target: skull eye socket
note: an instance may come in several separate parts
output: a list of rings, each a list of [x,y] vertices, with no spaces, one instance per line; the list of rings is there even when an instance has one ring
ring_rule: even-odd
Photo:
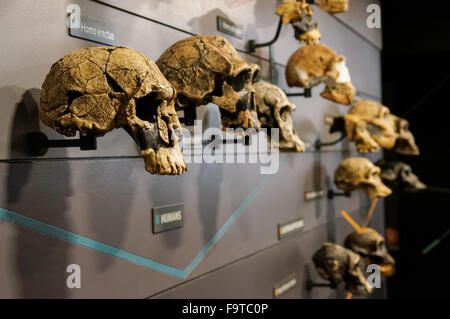
[[[231,77],[226,79],[227,84],[231,86],[235,92],[238,92],[244,89],[245,85],[246,82],[250,80],[251,75],[251,71],[249,70],[245,70],[241,72],[235,77]]]
[[[287,121],[288,118],[291,112],[290,113],[290,108],[287,104],[286,106],[282,107],[280,111],[280,115],[282,120],[285,121]]]
[[[154,123],[157,121],[157,111],[160,101],[159,101],[155,99],[156,95],[156,92],[153,92],[143,97],[135,100],[136,106],[136,116],[140,119],[144,121],[146,121]]]

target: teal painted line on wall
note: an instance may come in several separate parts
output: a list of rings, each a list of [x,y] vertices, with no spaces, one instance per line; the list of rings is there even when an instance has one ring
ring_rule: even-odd
[[[96,250],[115,257],[129,261],[129,262],[153,269],[167,274],[181,278],[186,277],[183,271],[166,265],[155,262],[151,260],[111,246],[102,243],[88,238],[48,224],[7,210],[0,208],[0,219],[31,229],[68,242]]]
[[[46,234],[55,238],[63,240],[107,254],[130,262],[142,266],[180,278],[185,279],[234,223],[238,218],[264,188],[273,175],[268,175],[263,178],[247,197],[239,206],[225,223],[192,261],[185,270],[182,270],[156,262],[151,260],[103,243],[88,238],[49,224],[0,208],[0,219],[38,232]]]

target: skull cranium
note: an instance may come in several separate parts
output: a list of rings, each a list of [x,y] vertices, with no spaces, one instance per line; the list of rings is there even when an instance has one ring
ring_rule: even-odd
[[[367,265],[374,264],[378,265],[380,268],[381,274],[385,276],[392,276],[395,270],[395,261],[391,255],[388,252],[386,247],[384,238],[376,231],[370,228],[362,228],[360,232],[354,232],[348,235],[345,240],[344,245],[347,248],[358,254],[365,259]]]
[[[335,286],[339,285],[341,283],[345,283],[346,290],[356,295],[360,295],[365,296],[371,293],[372,289],[369,285],[364,276],[359,265],[360,261],[360,256],[352,251],[336,244],[327,242],[313,255],[313,262],[317,271],[322,278],[328,281]]]
[[[194,107],[207,104],[211,102],[219,106],[221,112],[223,129],[241,127],[245,129],[250,128],[259,129],[260,125],[257,116],[253,84],[260,70],[258,65],[249,63],[243,60],[232,45],[224,38],[220,36],[193,36],[177,42],[167,49],[156,62],[162,72],[177,90],[177,98],[176,103],[178,108],[189,107]]]
[[[348,11],[349,4],[349,0],[318,0],[318,6],[323,10],[329,13],[340,13]]]
[[[392,149],[400,153],[413,155],[417,155],[419,151],[412,134],[408,129],[408,122],[390,113],[389,108],[373,101],[365,100],[359,100],[351,107],[347,115],[344,116],[346,130],[348,138],[356,142],[356,146],[359,152],[364,153],[376,151],[381,147],[388,149]]]
[[[262,128],[279,128],[280,132],[279,137],[279,145],[274,145],[273,141],[271,141],[273,147],[279,147],[280,150],[285,151],[304,152],[305,148],[304,144],[298,136],[293,124],[291,113],[295,111],[296,106],[289,101],[284,91],[277,86],[266,82],[262,81],[255,84],[256,96],[256,102],[258,110],[258,115]]]
[[[276,14],[282,16],[282,22],[285,24],[291,23],[294,28],[295,32],[295,38],[299,40],[302,43],[311,44],[315,44],[320,41],[321,35],[319,31],[317,22],[313,21],[313,11],[311,5],[304,0],[284,0],[282,4],[277,8]]]
[[[343,161],[335,171],[335,184],[340,189],[349,192],[353,191],[357,189],[361,189],[372,199],[379,197],[385,197],[391,194],[393,192],[385,185],[384,185],[380,177],[380,168],[376,166],[366,158],[348,158]]]
[[[420,190],[426,189],[427,186],[419,180],[418,176],[413,173],[411,166],[403,162],[397,161],[390,161],[380,160],[375,164],[381,168],[381,177],[384,181],[399,185],[403,187],[405,191],[410,192],[416,192]]]
[[[187,169],[174,130],[179,128],[180,124],[174,108],[175,90],[152,61],[138,52],[124,47],[95,47],[75,51],[65,56],[53,65],[42,86],[40,116],[43,122],[65,136],[74,136],[78,130],[81,135],[91,134],[101,136],[116,128],[124,128],[133,138],[140,147],[145,161],[146,168],[151,174],[172,175],[181,174]]]
[[[346,66],[346,60],[344,56],[336,54],[332,49],[320,44],[303,46],[292,55],[289,60],[286,69],[286,79],[290,87],[298,87],[311,88],[323,82],[327,85],[321,95],[322,97],[341,104],[347,105],[351,104],[356,94],[356,90],[352,83],[348,68]]]

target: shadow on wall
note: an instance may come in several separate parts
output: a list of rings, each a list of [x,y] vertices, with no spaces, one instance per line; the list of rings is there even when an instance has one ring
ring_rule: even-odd
[[[29,216],[62,228],[69,228],[65,215],[67,207],[66,199],[71,195],[69,163],[62,161],[53,169],[53,163],[42,163],[27,161],[8,163],[8,173],[6,185],[7,191],[7,209]],[[16,279],[18,283],[20,298],[64,298],[68,296],[66,267],[69,263],[68,244],[17,225],[15,246]],[[10,154],[20,157],[26,153],[24,135],[28,132],[39,130],[38,104],[39,89],[31,89],[24,92],[20,101],[16,106],[16,110],[11,127]],[[4,93],[3,88],[0,92]]]

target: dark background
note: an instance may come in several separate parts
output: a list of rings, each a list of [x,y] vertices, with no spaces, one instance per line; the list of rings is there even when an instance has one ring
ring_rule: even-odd
[[[382,56],[383,91],[384,104],[389,106],[394,114],[406,118],[421,150],[421,156],[395,156],[400,160],[410,164],[422,181],[428,185],[439,189],[430,189],[412,194],[396,191],[386,202],[386,227],[398,231],[398,241],[390,240],[391,252],[397,261],[397,272],[389,281],[389,298],[450,298],[450,268],[448,264],[450,253],[450,124],[448,97],[450,93],[450,7],[449,1],[434,1],[426,5],[408,1],[397,1],[387,0],[382,2],[384,48]],[[436,246],[427,253],[422,251],[437,239]],[[387,157],[394,156],[386,152]]]

